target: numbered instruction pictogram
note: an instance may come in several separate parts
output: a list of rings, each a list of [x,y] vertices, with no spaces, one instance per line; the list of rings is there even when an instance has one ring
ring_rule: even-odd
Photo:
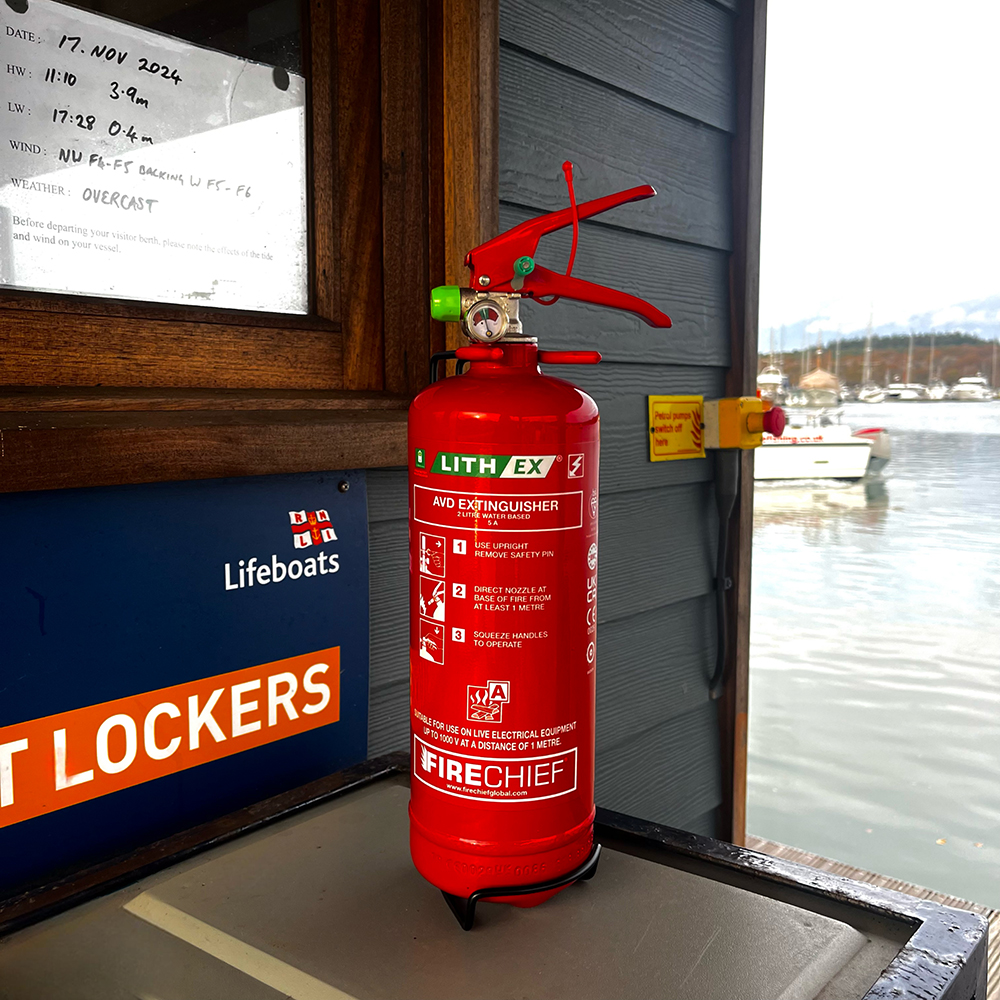
[[[430,577],[420,576],[419,615],[441,622],[445,621],[445,593],[446,585],[445,581]]]
[[[438,664],[444,664],[444,626],[421,618],[419,622],[419,653],[422,658]]]
[[[420,573],[443,577],[445,573],[445,537],[420,532],[420,538],[419,557]]]

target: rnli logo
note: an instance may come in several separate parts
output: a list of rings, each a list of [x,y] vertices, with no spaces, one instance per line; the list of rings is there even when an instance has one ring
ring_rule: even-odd
[[[289,515],[293,537],[293,543],[296,550],[337,540],[337,536],[332,526],[328,512],[324,509],[313,511],[289,511]]]
[[[310,556],[283,562],[276,553],[262,559],[253,556],[248,559],[239,559],[235,565],[229,562],[224,564],[224,583],[226,591],[263,586],[284,581],[335,574],[340,570],[339,553],[320,550]],[[332,525],[329,514],[324,508],[313,511],[300,510],[288,512],[292,532],[294,549],[300,550],[336,541],[338,537]]]

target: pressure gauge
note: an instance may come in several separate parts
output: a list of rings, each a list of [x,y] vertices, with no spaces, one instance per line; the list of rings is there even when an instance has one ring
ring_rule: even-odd
[[[502,339],[508,329],[509,319],[507,311],[503,304],[491,298],[484,298],[476,301],[468,310],[465,316],[464,324],[468,334],[472,339],[486,343],[493,343]]]

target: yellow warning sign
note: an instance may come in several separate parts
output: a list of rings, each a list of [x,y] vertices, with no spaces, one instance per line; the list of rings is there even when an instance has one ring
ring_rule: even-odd
[[[650,461],[659,461],[705,457],[703,422],[703,397],[690,395],[666,396],[648,396]]]

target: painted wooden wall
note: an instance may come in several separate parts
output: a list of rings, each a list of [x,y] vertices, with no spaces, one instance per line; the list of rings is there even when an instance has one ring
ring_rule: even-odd
[[[660,195],[582,224],[574,275],[641,295],[673,317],[672,330],[653,330],[632,317],[563,300],[551,310],[529,305],[522,309],[526,330],[548,348],[597,348],[606,360],[598,367],[553,370],[591,392],[602,410],[602,439],[598,660],[597,799],[600,805],[694,831],[714,834],[723,792],[717,709],[707,694],[715,653],[715,618],[712,582],[717,516],[712,492],[712,460],[648,463],[645,396],[655,393],[723,394],[730,353],[729,259],[733,241],[730,150],[734,116],[733,12],[729,4],[703,0],[501,0],[499,175],[501,232],[529,216],[567,205],[561,163],[572,159],[580,201],[648,181]],[[405,607],[406,567],[406,504],[404,472],[369,473],[372,594],[370,755],[407,746],[407,667]],[[538,262],[563,271],[569,250],[569,231],[543,240]]]

